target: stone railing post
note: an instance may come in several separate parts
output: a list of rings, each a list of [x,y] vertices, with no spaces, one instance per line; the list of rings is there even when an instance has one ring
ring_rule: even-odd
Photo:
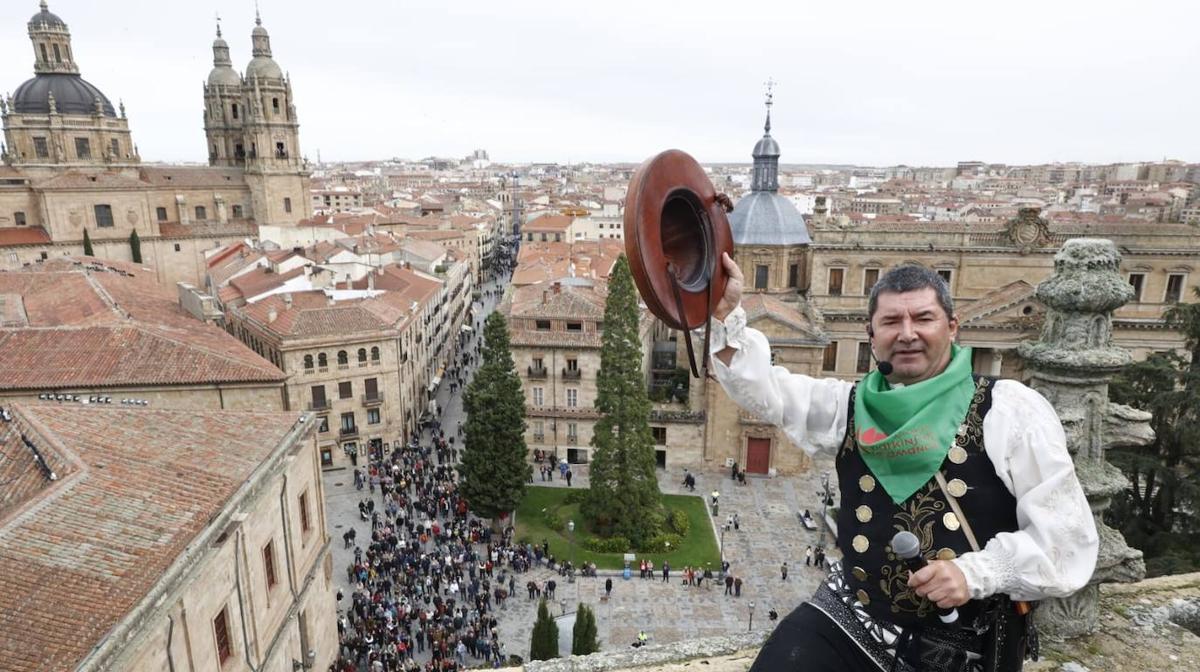
[[[1105,460],[1105,451],[1111,447],[1148,445],[1154,438],[1149,413],[1109,402],[1108,387],[1110,379],[1132,361],[1130,353],[1112,343],[1112,312],[1133,298],[1133,289],[1119,271],[1121,256],[1112,241],[1100,239],[1075,239],[1067,241],[1056,255],[1054,274],[1036,287],[1036,296],[1048,309],[1040,340],[1020,344],[1018,352],[1025,360],[1032,387],[1046,397],[1057,410],[1066,434],[1067,445],[1096,522],[1100,540],[1099,555],[1094,575],[1087,586],[1068,598],[1044,600],[1036,614],[1040,630],[1050,637],[1063,638],[1094,632],[1098,623],[1099,583],[1135,582],[1145,576],[1145,566],[1141,551],[1129,547],[1120,533],[1104,524],[1102,518],[1114,495],[1130,486],[1124,474]]]

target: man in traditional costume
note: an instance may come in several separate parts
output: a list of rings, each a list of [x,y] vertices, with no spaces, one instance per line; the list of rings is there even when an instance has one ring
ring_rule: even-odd
[[[831,378],[815,379],[772,365],[766,337],[746,324],[746,312],[739,306],[744,276],[728,255],[722,257],[731,281],[713,316],[710,350],[716,378],[736,404],[782,429],[794,443],[809,452],[835,451],[840,498],[837,544],[843,556],[813,596],[781,621],[757,658],[753,671],[802,670],[856,671],[903,670],[963,672],[1020,670],[1026,655],[1037,655],[1030,603],[1075,592],[1088,583],[1095,566],[1099,541],[1094,521],[1067,450],[1063,428],[1052,406],[1037,392],[1016,381],[973,375],[970,349],[955,344],[958,327],[948,286],[934,271],[910,264],[886,272],[870,293],[866,333],[879,366],[857,384]],[[915,534],[925,567],[913,572],[891,547],[898,530]]]

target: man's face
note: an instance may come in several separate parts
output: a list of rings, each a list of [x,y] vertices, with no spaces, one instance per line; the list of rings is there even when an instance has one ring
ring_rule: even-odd
[[[893,373],[887,377],[890,383],[912,384],[939,375],[949,363],[952,343],[957,335],[958,325],[956,320],[948,319],[932,287],[908,292],[885,292],[878,295],[877,309],[871,321],[874,332],[871,342],[876,356],[880,361],[889,361],[893,367]]]

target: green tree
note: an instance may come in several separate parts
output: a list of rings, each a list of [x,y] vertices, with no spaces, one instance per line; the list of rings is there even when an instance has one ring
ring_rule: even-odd
[[[622,255],[617,261],[610,275],[604,318],[600,366],[597,376],[597,394],[595,406],[601,417],[595,423],[591,445],[594,449],[590,473],[590,489],[582,511],[597,531],[625,537],[637,548],[654,536],[661,526],[661,498],[656,477],[653,440],[649,425],[650,404],[643,373],[637,296],[627,259]]]
[[[1156,353],[1127,367],[1110,385],[1110,397],[1115,401],[1151,412],[1155,441],[1147,447],[1109,450],[1109,460],[1121,469],[1131,481],[1131,487],[1115,500],[1108,514],[1108,522],[1122,531],[1132,546],[1142,549],[1146,555],[1148,575],[1179,573],[1200,569],[1200,553],[1196,545],[1200,538],[1200,435],[1200,305],[1181,303],[1165,312],[1166,323],[1183,334],[1190,359],[1175,352]]]
[[[129,242],[131,253],[131,258],[134,263],[142,263],[142,257],[140,245],[140,240],[136,230],[132,230],[130,235]]]
[[[83,237],[83,256],[94,256],[94,252],[90,238],[90,236],[87,229],[85,227]]]
[[[586,604],[578,603],[572,641],[571,655],[586,655],[597,652],[600,648],[597,638],[597,627],[594,613]]]
[[[538,615],[531,635],[530,654],[530,660],[547,660],[559,657],[558,644],[558,628],[556,623],[550,615],[546,600],[544,599],[539,602]]]
[[[499,518],[514,510],[523,497],[532,473],[524,437],[524,396],[511,354],[509,336],[504,316],[494,311],[485,322],[481,366],[464,394],[464,410],[466,414],[464,451],[459,469],[461,491],[473,512],[480,516],[493,519],[493,524],[497,526]]]

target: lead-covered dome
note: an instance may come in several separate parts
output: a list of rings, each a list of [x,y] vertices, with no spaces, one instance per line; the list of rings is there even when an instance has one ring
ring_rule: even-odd
[[[109,99],[96,87],[76,74],[39,74],[20,85],[12,95],[13,111],[22,114],[46,114],[50,113],[49,94],[53,94],[57,112],[61,114],[92,115],[96,109],[96,99],[99,98],[103,116],[116,118],[117,114]]]
[[[755,191],[739,200],[729,217],[734,242],[738,245],[804,245],[812,243],[803,216],[790,199],[771,191]]]
[[[31,18],[29,22],[30,25],[42,25],[66,27],[65,22],[55,14],[49,11],[47,2],[43,0],[40,3],[40,11]]]

